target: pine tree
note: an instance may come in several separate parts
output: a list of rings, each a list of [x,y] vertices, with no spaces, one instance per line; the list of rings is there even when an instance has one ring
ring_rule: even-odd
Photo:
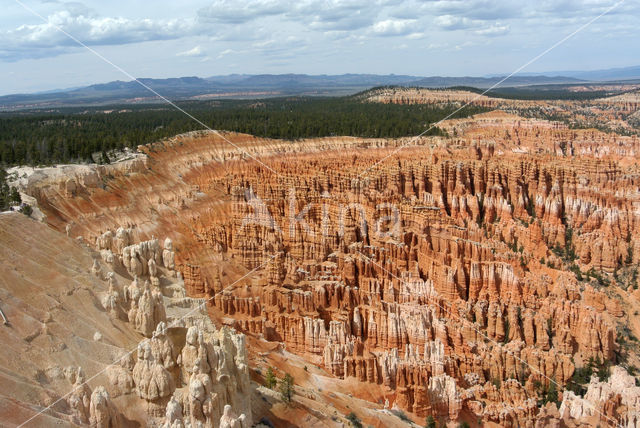
[[[276,385],[277,383],[277,379],[271,367],[269,367],[266,374],[265,379],[265,384],[269,389],[273,389]]]
[[[294,380],[292,376],[288,374],[285,374],[284,378],[280,381],[279,390],[282,400],[287,403],[290,403],[292,399],[294,391]]]
[[[11,201],[17,204],[20,204],[22,201],[20,194],[16,188],[15,187],[11,187],[11,193],[10,197]]]
[[[558,394],[555,383],[551,382],[550,384],[547,392],[545,401],[558,404]]]
[[[436,422],[433,416],[431,415],[429,415],[426,420],[425,428],[436,428]]]
[[[102,150],[101,156],[101,160],[100,163],[103,164],[110,164],[110,159],[107,154],[105,150]]]

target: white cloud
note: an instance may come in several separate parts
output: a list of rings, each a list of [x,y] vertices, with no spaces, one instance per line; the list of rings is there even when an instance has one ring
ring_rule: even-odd
[[[474,34],[482,36],[500,36],[508,33],[510,29],[510,25],[497,22],[490,23],[487,21],[480,19],[472,19],[464,16],[448,15],[442,15],[435,18],[434,23],[440,28],[447,31],[464,30],[472,30]]]
[[[319,31],[353,31],[371,26],[384,8],[398,2],[394,0],[301,0],[294,2],[283,0],[246,0],[242,2],[230,0],[215,0],[208,6],[200,9],[197,14],[199,19],[204,22],[214,22],[224,24],[243,24],[256,20],[277,16],[281,22],[304,23],[308,28]]]
[[[232,49],[226,49],[224,50],[218,54],[217,59],[220,59],[226,56],[237,52]]]
[[[438,16],[435,20],[435,24],[439,27],[446,30],[453,30],[466,29],[476,25],[471,19],[464,17],[457,16],[451,15],[444,15]]]
[[[421,39],[425,37],[425,33],[419,32],[415,32],[406,36],[407,39],[412,40],[416,40]]]
[[[253,43],[252,46],[252,47],[257,48],[264,48],[275,45],[275,40],[271,39],[267,39],[269,40],[262,40],[258,42]]]
[[[428,50],[439,50],[444,49],[448,47],[448,44],[446,43],[430,43],[427,47]]]
[[[286,2],[277,0],[246,0],[241,2],[230,0],[216,0],[206,7],[198,10],[198,17],[205,21],[211,21],[235,24],[245,23],[255,19],[262,18],[267,16],[283,14],[289,9]]]
[[[454,50],[458,51],[462,50],[467,47],[474,46],[474,43],[469,41],[466,41],[462,43],[455,46],[454,49]]]
[[[105,75],[93,70],[90,78],[85,76],[94,59],[54,27],[59,26],[90,46],[100,46],[100,52],[137,75],[206,75],[211,69],[199,65],[202,61],[219,59],[217,72],[342,72],[446,73],[463,65],[473,64],[475,72],[501,72],[529,59],[527,54],[541,51],[603,11],[618,0],[542,0],[535,2],[520,0],[295,0],[188,0],[186,4],[157,0],[153,7],[128,0],[91,3],[93,10],[79,3],[42,0],[36,9],[48,19],[43,23],[15,5],[0,17],[0,67],[4,76],[10,70],[21,70],[15,74],[33,80],[37,74],[21,71],[42,67],[42,81],[63,82],[71,75],[82,81],[101,81]],[[574,61],[588,69],[606,64],[630,66],[639,53],[632,41],[640,11],[637,2],[627,1],[614,13],[604,16],[572,39],[576,49],[569,51],[567,46],[558,47],[538,69],[559,69],[575,67]],[[429,60],[417,56],[401,61],[404,46],[411,51],[429,51]],[[21,79],[7,78],[0,85],[29,87]],[[490,37],[509,35],[492,45]],[[60,87],[65,83],[54,83],[51,87]],[[449,55],[461,48],[461,54]],[[475,43],[470,49],[467,41]]]
[[[47,17],[47,22],[37,24],[21,25],[13,29],[5,30],[0,30],[0,59],[11,61],[26,58],[42,58],[68,52],[79,45],[59,29],[68,33],[86,45],[120,45],[155,40],[167,40],[180,38],[186,35],[194,33],[195,29],[192,21],[175,19],[156,21],[149,19],[130,19],[119,17],[99,17],[92,13],[86,8],[73,4],[74,7],[53,13]]]
[[[509,32],[511,26],[507,25],[493,24],[494,25],[474,31],[476,34],[490,36],[498,36],[503,35]]]
[[[510,0],[506,1],[484,0],[442,0],[427,3],[428,8],[437,15],[450,15],[471,20],[485,20],[494,21],[500,19],[514,18],[522,15],[524,11],[530,7],[531,3],[524,0]]]
[[[416,22],[418,21],[414,20],[387,19],[389,20],[380,21],[374,24],[372,28],[373,33],[380,36],[398,36],[413,33],[416,28]]]
[[[195,46],[195,47],[189,50],[181,52],[178,53],[177,56],[192,57],[202,57],[207,55],[205,53],[200,46]]]
[[[375,20],[381,11],[381,7],[380,2],[363,0],[348,0],[344,1],[334,0],[303,0],[295,6],[289,14],[292,19],[308,22],[311,28],[319,30],[348,31],[353,31],[370,26]]]

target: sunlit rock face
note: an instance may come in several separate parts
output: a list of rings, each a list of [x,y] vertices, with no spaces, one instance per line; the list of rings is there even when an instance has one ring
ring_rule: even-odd
[[[422,417],[429,415],[456,420],[463,414],[509,426],[554,424],[562,417],[594,416],[623,423],[633,419],[634,404],[590,414],[562,391],[578,368],[591,360],[614,362],[621,349],[615,330],[639,301],[632,270],[640,261],[640,198],[639,139],[589,130],[573,130],[561,124],[495,112],[441,124],[450,136],[395,140],[332,138],[286,142],[225,133],[247,156],[213,134],[190,134],[144,148],[149,158],[137,165],[96,172],[105,185],[77,179],[73,192],[53,177],[29,183],[53,227],[96,241],[99,249],[113,253],[113,263],[152,283],[159,269],[183,279],[188,296],[209,297],[210,313],[244,332],[282,345],[333,375],[386,386],[391,404]],[[209,351],[199,351],[202,339],[190,330],[182,354],[181,381],[189,389],[179,396],[163,390],[168,424],[179,419],[236,421],[237,415],[209,399],[208,378],[215,381]],[[136,330],[150,338],[164,317],[142,282],[135,314],[128,316]],[[556,386],[563,409],[537,404],[552,383]],[[250,279],[234,287],[233,279],[254,269]],[[142,361],[159,373],[162,363]],[[116,296],[105,302],[112,313]]]

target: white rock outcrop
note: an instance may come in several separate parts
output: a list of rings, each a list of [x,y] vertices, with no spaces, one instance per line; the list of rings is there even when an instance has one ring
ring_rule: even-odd
[[[82,424],[86,424],[89,420],[89,412],[91,397],[91,391],[89,387],[85,382],[84,374],[81,368],[78,368],[76,372],[71,371],[70,379],[74,382],[72,391],[67,398],[67,402],[71,410],[73,416],[75,420]]]
[[[166,238],[164,242],[164,249],[162,254],[163,266],[170,270],[175,270],[175,253],[174,253],[172,240],[170,238]]]
[[[586,392],[584,398],[576,395],[570,391],[565,390],[559,412],[562,417],[570,417],[579,421],[596,416],[611,422],[611,421],[602,415],[610,415],[620,404],[627,409],[623,420],[618,421],[621,426],[635,428],[640,427],[640,387],[636,386],[635,378],[627,373],[626,369],[615,365],[611,369],[609,379],[605,382],[600,382],[596,375],[592,376]]]
[[[121,425],[118,421],[118,414],[114,407],[109,395],[105,388],[103,386],[99,386],[92,392],[90,403],[90,414],[89,423],[92,428],[107,428],[116,427]]]
[[[200,310],[203,301],[187,297],[180,279],[160,282],[160,276],[168,274],[161,266],[170,270],[176,267],[172,240],[166,239],[162,251],[156,238],[135,245],[131,243],[131,230],[120,228],[115,234],[107,232],[97,239],[96,245],[101,252],[112,251],[123,256],[119,259],[134,278],[130,284],[120,288],[113,273],[107,273],[108,289],[102,296],[101,303],[112,319],[126,321],[136,331],[146,337],[139,343],[136,353],[128,353],[106,369],[108,384],[92,393],[84,383],[84,376],[73,368],[67,369],[67,378],[76,385],[68,400],[77,423],[98,426],[118,426],[120,414],[110,397],[118,397],[118,404],[127,396],[137,396],[147,404],[148,423],[158,426],[172,427],[250,427],[252,422],[250,381],[245,337],[226,327],[217,330],[205,311]],[[102,269],[96,259],[93,270],[102,275]],[[183,317],[185,309],[190,316]],[[165,298],[169,303],[165,308]]]
[[[162,415],[170,396],[175,389],[175,383],[172,376],[154,357],[150,340],[144,339],[138,346],[138,359],[133,369],[133,377],[139,397],[147,401],[149,414],[156,416]]]

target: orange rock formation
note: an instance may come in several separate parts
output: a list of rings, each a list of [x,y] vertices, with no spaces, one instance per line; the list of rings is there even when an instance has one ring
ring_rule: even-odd
[[[51,225],[92,242],[134,274],[153,276],[154,264],[174,267],[191,296],[210,297],[211,314],[247,333],[277,342],[334,375],[387,386],[389,403],[422,417],[431,414],[454,420],[471,416],[507,426],[546,424],[559,412],[537,406],[543,390],[553,383],[562,391],[577,367],[589,360],[614,361],[621,347],[616,338],[616,324],[629,315],[621,302],[597,283],[640,262],[640,176],[638,167],[639,139],[589,130],[572,130],[559,123],[533,120],[497,112],[443,123],[451,136],[390,141],[338,138],[285,142],[225,133],[251,156],[243,155],[213,134],[190,134],[144,148],[149,157],[60,178],[40,178],[29,183],[29,192],[36,196]],[[236,265],[257,271],[236,285],[230,281]],[[173,242],[160,244],[153,236],[173,236]],[[631,300],[635,280],[626,291],[617,289]],[[142,325],[139,330],[146,335],[152,333]],[[622,421],[617,413],[609,417]]]

